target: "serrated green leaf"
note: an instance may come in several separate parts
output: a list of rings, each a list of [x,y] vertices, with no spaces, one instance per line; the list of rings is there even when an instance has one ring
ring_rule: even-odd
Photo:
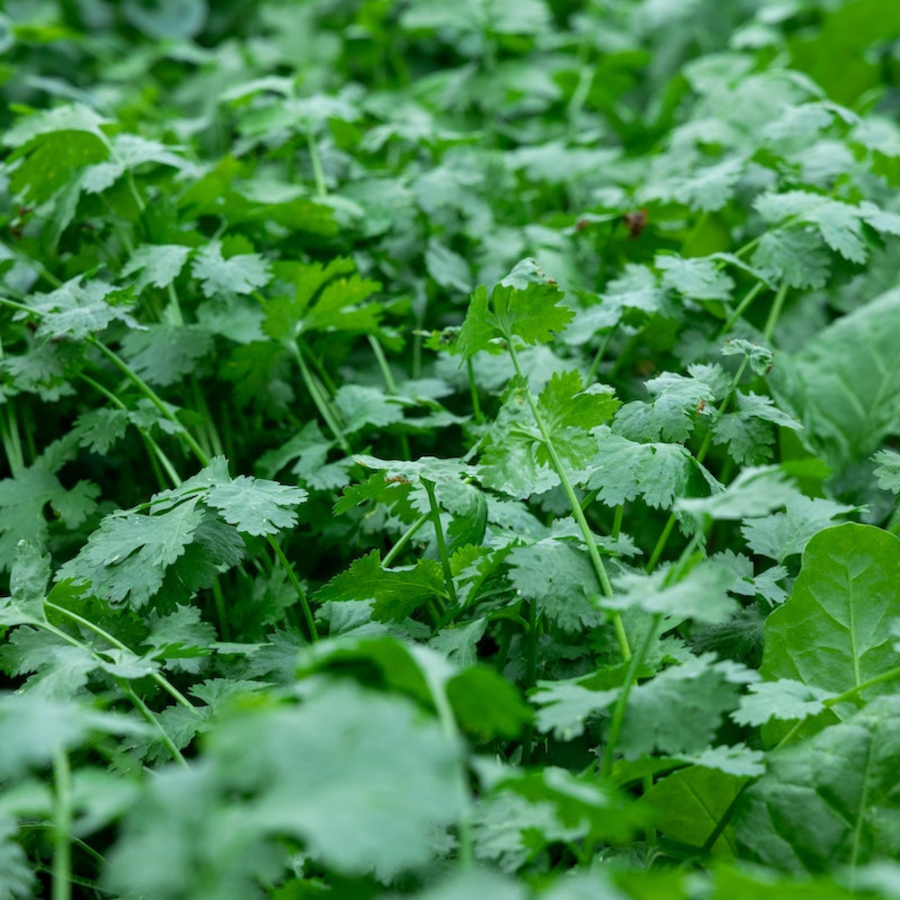
[[[597,577],[585,553],[568,542],[552,538],[548,538],[528,546],[514,548],[508,558],[511,583],[519,595],[537,602],[539,610],[564,630],[571,631],[598,626],[606,617],[598,609],[594,599],[599,592]]]
[[[777,466],[762,467],[747,467],[723,490],[705,498],[684,498],[676,501],[675,508],[697,516],[705,515],[717,520],[730,520],[761,517],[801,496]]]
[[[201,360],[213,350],[213,336],[202,326],[188,324],[174,325],[160,323],[146,326],[142,330],[129,332],[122,341],[124,356],[135,372],[151,384],[166,387],[182,379],[188,374],[196,370]]]
[[[622,611],[635,608],[651,614],[668,616],[677,621],[690,618],[711,624],[727,621],[737,609],[737,603],[725,593],[731,589],[736,580],[734,573],[726,567],[710,561],[696,565],[682,580],[674,584],[668,584],[664,573],[656,572],[651,575],[625,573],[614,580],[615,592],[613,596],[601,598],[600,603],[603,608]]]
[[[135,290],[139,293],[149,285],[159,288],[165,288],[172,284],[181,272],[191,251],[190,247],[174,244],[164,244],[158,245],[144,244],[137,248],[121,272],[123,278],[139,273],[135,281]]]
[[[73,340],[82,340],[101,331],[113,322],[119,321],[131,328],[140,327],[130,313],[131,295],[99,280],[83,281],[83,276],[78,276],[50,293],[33,295],[28,306],[40,315],[37,336],[47,338],[69,338]]]
[[[782,562],[792,555],[802,552],[807,543],[815,534],[833,525],[836,518],[854,512],[856,508],[822,498],[809,498],[798,494],[784,503],[784,511],[746,521],[741,525],[741,531],[749,547],[760,555]]]
[[[509,340],[513,337],[519,337],[527,344],[531,345],[548,342],[555,332],[562,332],[574,316],[572,310],[558,304],[561,294],[555,284],[528,282],[522,288],[501,283],[495,286],[490,294],[485,286],[479,286],[472,295],[471,302],[458,339],[456,350],[468,359],[480,351],[498,349],[493,342],[498,339]]]
[[[838,696],[834,693],[788,678],[778,678],[778,680],[759,682],[748,686],[750,693],[741,698],[739,709],[731,713],[731,717],[739,724],[760,726],[774,718],[789,721],[800,720],[817,715],[825,710],[823,701]]]
[[[657,751],[671,755],[701,751],[711,743],[724,715],[738,705],[737,685],[756,679],[756,672],[729,662],[716,662],[713,654],[705,654],[690,659],[681,665],[668,668],[650,680],[634,686],[631,690],[620,737],[619,747],[626,758],[633,759]]]
[[[814,232],[780,228],[767,231],[762,235],[752,257],[752,263],[774,280],[782,281],[789,287],[801,289],[820,289],[825,285],[831,270],[831,260],[828,252]]]
[[[882,449],[873,455],[872,460],[878,464],[874,472],[878,479],[878,486],[885,490],[889,490],[896,494],[900,492],[900,453],[887,449]]]
[[[597,490],[599,501],[613,507],[632,501],[640,495],[651,508],[669,508],[675,498],[685,496],[690,484],[700,488],[705,482],[710,487],[704,468],[698,465],[683,445],[664,443],[638,443],[612,433],[607,427],[597,431],[597,453],[588,465],[589,475],[585,486],[590,490]]]
[[[241,254],[225,259],[222,254],[221,242],[214,241],[200,248],[194,255],[191,271],[193,277],[201,280],[201,287],[205,296],[214,297],[224,294],[248,294],[265,286],[271,278],[271,270],[267,261],[260,254]]]
[[[382,568],[377,550],[356,560],[342,573],[333,578],[317,592],[316,599],[320,602],[345,601],[374,601],[373,614],[379,621],[402,621],[430,599],[445,594],[442,569],[436,560],[420,560],[414,567],[404,570]]]
[[[789,221],[808,223],[816,228],[827,245],[850,261],[864,263],[867,257],[867,248],[862,236],[861,217],[858,208],[834,199],[804,191],[796,190],[781,194],[773,193],[762,194],[753,204],[766,222],[777,225]]]
[[[734,286],[733,280],[720,269],[712,259],[698,258],[686,259],[672,255],[658,255],[655,260],[655,264],[662,272],[662,280],[663,286],[677,291],[686,297],[696,300],[729,300]]]

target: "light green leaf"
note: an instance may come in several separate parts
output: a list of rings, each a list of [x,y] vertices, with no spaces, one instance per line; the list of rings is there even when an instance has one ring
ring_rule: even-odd
[[[597,607],[594,599],[599,592],[597,577],[586,555],[577,545],[553,538],[547,538],[532,545],[514,548],[508,557],[511,583],[519,595],[537,602],[539,610],[565,630],[575,632],[582,628],[597,627],[606,617]]]
[[[266,285],[272,276],[268,262],[260,254],[245,254],[233,256],[227,259],[223,258],[221,244],[217,241],[213,241],[196,251],[192,265],[192,275],[201,281],[201,287],[205,296],[212,297],[234,293],[247,294]]]
[[[660,443],[639,443],[612,433],[606,427],[596,430],[597,454],[588,464],[589,476],[585,486],[590,490],[597,490],[599,500],[609,506],[617,506],[641,496],[648,505],[658,509],[669,508],[676,497],[684,496],[691,487],[697,490],[708,489],[713,485],[705,468],[698,465],[688,450],[682,444]]]
[[[655,264],[662,272],[662,280],[663,286],[677,291],[689,299],[700,300],[728,300],[735,283],[713,260],[705,258],[694,258],[686,259],[672,255],[658,255],[655,260]]]
[[[191,251],[190,247],[174,244],[157,245],[145,244],[137,248],[121,272],[123,278],[139,273],[135,281],[135,290],[139,293],[149,285],[159,288],[166,288],[176,279],[181,272]]]
[[[132,299],[130,292],[118,290],[114,286],[98,280],[83,282],[83,276],[78,276],[50,293],[34,295],[28,305],[41,315],[37,333],[39,337],[80,340],[96,335],[114,321],[120,321],[132,328],[140,327],[129,311]]]
[[[878,464],[874,472],[878,479],[878,486],[885,490],[889,490],[896,494],[900,492],[900,453],[889,449],[882,449],[872,456],[872,460]]]
[[[683,498],[676,501],[675,508],[697,516],[707,515],[716,520],[731,520],[763,516],[797,498],[800,493],[789,482],[786,475],[777,467],[745,467],[729,486],[722,491],[705,498]]]
[[[825,709],[823,701],[838,696],[831,692],[787,678],[780,678],[774,681],[759,682],[749,685],[750,694],[741,698],[740,708],[730,715],[739,724],[760,726],[774,718],[786,721],[798,720],[817,715]]]
[[[809,498],[799,494],[785,502],[783,512],[777,512],[767,516],[745,520],[740,529],[749,547],[757,553],[780,562],[797,553],[801,553],[809,540],[817,533],[835,524],[835,518],[857,511],[857,508],[822,498]]]
[[[723,715],[738,705],[737,685],[755,679],[756,672],[730,662],[716,662],[714,654],[704,654],[690,659],[681,665],[669,667],[650,680],[634,686],[630,694],[618,746],[627,759],[634,759],[657,751],[673,756],[701,751],[710,745],[722,723]]]

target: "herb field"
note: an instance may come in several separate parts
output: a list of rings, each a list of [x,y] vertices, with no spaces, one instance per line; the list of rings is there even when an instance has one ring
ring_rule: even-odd
[[[382,900],[692,900],[900,898],[900,254],[900,5],[882,0],[64,0],[9,0],[0,16],[0,441],[0,899]]]

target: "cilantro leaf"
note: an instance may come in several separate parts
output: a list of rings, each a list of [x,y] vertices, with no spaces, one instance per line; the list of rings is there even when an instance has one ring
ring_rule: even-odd
[[[135,280],[135,289],[139,294],[148,286],[165,288],[172,284],[181,272],[191,251],[190,247],[174,244],[163,244],[157,245],[145,244],[138,247],[122,270],[121,275],[124,279],[139,272]]]
[[[99,280],[92,280],[84,283],[83,276],[77,276],[52,292],[33,296],[29,305],[41,315],[37,331],[38,337],[57,338],[69,338],[73,340],[82,340],[99,332],[115,321],[120,321],[132,328],[140,327],[125,305],[130,305],[131,295]]]
[[[713,490],[718,490],[718,484],[712,481],[705,468],[697,464],[693,457],[683,445],[666,443],[639,443],[613,433],[605,426],[597,430],[597,453],[588,465],[589,475],[585,486],[590,490],[597,490],[599,500],[609,506],[618,506],[641,496],[649,506],[662,509],[670,506],[675,498],[684,496],[705,483]]]
[[[509,340],[516,335],[529,345],[548,342],[555,332],[562,332],[574,316],[572,310],[560,305],[561,291],[553,284],[530,281],[519,287],[500,283],[489,293],[485,286],[479,286],[472,295],[471,302],[456,345],[457,352],[468,358],[483,350],[497,351],[496,339]]]
[[[222,254],[222,246],[220,242],[212,241],[195,252],[191,270],[193,277],[201,280],[201,287],[205,296],[210,297],[231,293],[248,294],[265,286],[271,278],[271,267],[260,254],[241,254],[225,259]]]
[[[548,538],[525,547],[514,548],[508,558],[510,569],[510,581],[518,595],[537,601],[539,610],[564,630],[571,631],[597,626],[606,619],[595,604],[598,588],[596,576],[586,555],[568,542],[552,538]]]

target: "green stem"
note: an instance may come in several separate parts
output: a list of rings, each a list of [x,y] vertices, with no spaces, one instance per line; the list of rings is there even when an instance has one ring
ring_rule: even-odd
[[[609,777],[612,770],[614,752],[625,716],[629,694],[636,680],[638,671],[643,662],[656,635],[657,629],[662,618],[661,614],[655,614],[646,635],[637,653],[631,657],[625,679],[615,705],[605,746],[601,766],[601,777]]]
[[[763,334],[766,342],[771,342],[774,331],[782,310],[788,289],[787,283],[782,283],[777,292],[766,323]]]
[[[319,640],[319,636],[307,596],[291,564],[284,553],[279,543],[274,536],[268,535],[267,540],[281,564],[298,597],[308,629],[310,641],[314,643]]]
[[[210,460],[196,440],[149,385],[138,375],[112,350],[103,343],[93,336],[88,336],[87,341],[109,359],[120,372],[140,390],[160,413],[165,418],[178,427],[178,432],[203,466],[209,465]]]
[[[137,694],[129,683],[123,679],[116,679],[123,692],[144,717],[146,721],[157,729],[161,741],[175,761],[183,768],[189,768],[188,763],[158,718]]]
[[[613,337],[616,333],[619,327],[617,322],[606,334],[600,344],[594,356],[586,378],[586,383],[589,385],[595,381],[598,368],[606,352]]]
[[[389,395],[396,396],[398,392],[396,383],[394,379],[380,341],[373,335],[369,335],[368,340],[375,356],[386,385]],[[408,438],[406,434],[400,434],[401,449],[404,459],[410,459],[411,455]]]
[[[657,542],[652,552],[645,569],[648,573],[654,570],[665,548],[677,520],[673,512],[669,517]],[[738,386],[749,361],[749,355],[746,355],[739,366],[733,379],[729,390],[718,409],[718,415],[724,414]],[[712,431],[708,430],[695,458],[698,465],[702,465],[712,445]]]
[[[472,359],[470,357],[466,362],[468,379],[472,403],[473,413],[475,420],[479,424],[485,421],[483,413],[481,409],[477,386]]]
[[[329,400],[325,395],[321,385],[309,368],[299,346],[293,341],[290,346],[301,373],[305,385],[316,407],[345,454],[350,455],[352,450]]]
[[[139,432],[155,459],[163,468],[173,487],[178,486],[183,482],[168,457],[157,442],[145,429],[139,428]],[[94,379],[82,372],[77,375],[78,377],[107,399],[115,406],[128,412],[128,407],[114,394]]]
[[[603,594],[607,597],[613,596],[612,586],[592,532],[557,451],[551,435],[533,397],[522,369],[511,336],[506,335],[507,345],[516,373],[524,385],[524,395],[540,432],[542,440],[549,456],[585,542],[590,560]],[[627,661],[631,658],[631,651],[620,613],[617,611],[612,613],[612,621],[623,659]]]
[[[718,337],[722,337],[730,332],[734,325],[748,307],[756,297],[766,286],[764,282],[758,281],[747,293],[736,307],[723,325]]]
[[[131,649],[99,626],[89,620],[66,608],[45,599],[44,606],[68,618],[91,631],[114,647],[124,652],[135,655]],[[148,676],[179,703],[196,715],[202,718],[202,716],[189,700],[163,676],[156,672],[151,672]],[[47,628],[55,634],[80,647],[84,646],[74,638],[49,623],[42,623],[42,627]]]
[[[382,566],[386,568],[390,567],[412,538],[432,517],[431,511],[423,514],[408,528],[382,560]]]
[[[218,576],[213,579],[212,590],[213,598],[221,636],[222,640],[227,642],[231,640],[231,631],[225,598]]]
[[[616,541],[620,536],[624,512],[624,504],[618,504],[615,510],[613,527],[611,535]]]
[[[25,468],[24,456],[22,448],[21,437],[19,430],[13,402],[10,397],[0,409],[0,434],[10,469],[11,474],[15,475]]]
[[[434,526],[438,549],[448,596],[454,607],[458,606],[458,600],[454,583],[448,550],[440,517],[440,509],[438,505],[434,489],[434,483],[425,478],[419,478],[428,496],[432,522]]]
[[[54,754],[54,778],[55,786],[53,871],[52,900],[71,900],[72,895],[71,884],[71,835],[73,818],[71,788],[71,772],[67,753],[64,747],[57,747]]]

